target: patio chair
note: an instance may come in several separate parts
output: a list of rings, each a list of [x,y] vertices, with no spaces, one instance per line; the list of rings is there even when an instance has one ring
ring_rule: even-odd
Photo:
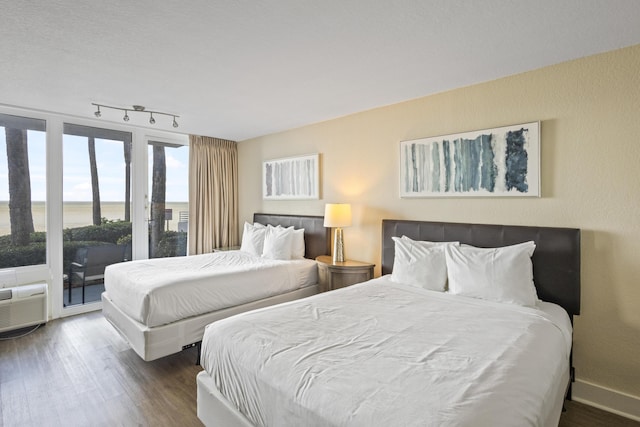
[[[69,268],[68,280],[69,286],[68,300],[71,304],[72,286],[75,284],[80,283],[82,287],[82,303],[85,304],[85,287],[88,282],[104,279],[104,271],[107,266],[116,263],[124,261],[125,253],[125,245],[108,244],[108,245],[89,246],[80,248],[76,251],[75,257]]]

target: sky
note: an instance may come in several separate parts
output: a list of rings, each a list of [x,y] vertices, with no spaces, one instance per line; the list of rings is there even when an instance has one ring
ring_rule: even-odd
[[[63,198],[64,202],[83,201],[91,202],[92,198],[89,160],[87,138],[83,137],[64,135],[63,140]],[[122,141],[96,139],[96,155],[101,202],[123,202],[125,195],[125,167]],[[186,202],[188,197],[188,146],[176,148],[167,147],[165,151],[167,180],[166,185],[166,202]],[[29,164],[31,181],[32,201],[44,201],[46,196],[46,176],[45,157],[46,153],[45,132],[37,131],[28,131]],[[9,201],[8,176],[5,133],[4,128],[0,126],[0,201]],[[153,168],[149,164],[149,178]]]

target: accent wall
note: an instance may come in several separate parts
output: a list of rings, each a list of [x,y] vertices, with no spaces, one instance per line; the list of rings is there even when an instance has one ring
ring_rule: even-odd
[[[582,314],[575,318],[574,343],[574,364],[578,381],[574,395],[595,404],[639,416],[633,409],[626,411],[624,404],[640,403],[640,45],[637,45],[512,76],[355,114],[239,143],[240,221],[250,221],[254,212],[323,215],[324,203],[352,203],[353,226],[344,229],[345,258],[377,263],[376,275],[380,275],[381,220],[386,218],[481,223],[493,223],[581,228],[582,235]],[[540,121],[541,179],[541,198],[420,198],[403,199],[399,197],[399,171],[400,141]],[[262,200],[261,169],[263,160],[320,153],[320,200],[290,201]],[[343,97],[355,95],[335,93],[336,103]]]

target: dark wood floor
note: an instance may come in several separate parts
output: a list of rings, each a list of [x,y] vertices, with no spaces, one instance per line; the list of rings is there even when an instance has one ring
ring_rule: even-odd
[[[53,321],[29,335],[17,339],[0,341],[0,426],[198,426],[202,425],[196,417],[196,374],[202,369],[195,365],[196,351],[192,349],[152,362],[143,362],[106,321],[100,312]],[[640,424],[575,402],[568,402],[568,410],[562,415],[560,427],[582,426],[640,426]]]
[[[132,425],[151,426],[202,426],[196,415],[196,374],[202,369],[195,365],[196,351],[192,349],[152,362],[145,362],[136,355],[99,312],[52,321],[28,336],[9,341],[0,341],[0,426],[128,426]]]
[[[636,427],[640,426],[640,422],[638,422],[607,412],[574,401],[570,401],[565,404],[567,411],[563,413],[560,420],[559,427]]]

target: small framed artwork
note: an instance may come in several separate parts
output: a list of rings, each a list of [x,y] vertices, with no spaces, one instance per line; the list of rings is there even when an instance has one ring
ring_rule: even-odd
[[[264,161],[262,169],[263,185],[263,198],[275,200],[304,200],[319,199],[319,154],[285,158]]]
[[[400,197],[540,197],[540,122],[529,123],[448,135],[400,142]]]

